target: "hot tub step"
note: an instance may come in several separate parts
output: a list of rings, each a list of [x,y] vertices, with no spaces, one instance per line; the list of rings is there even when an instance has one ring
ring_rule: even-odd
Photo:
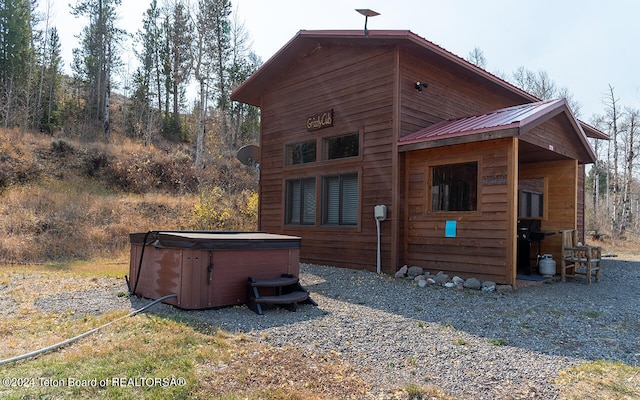
[[[263,304],[268,305],[277,305],[285,308],[291,311],[296,311],[298,303],[317,305],[309,296],[309,292],[301,286],[297,276],[290,274],[283,274],[281,277],[268,279],[255,279],[251,277],[248,278],[248,285],[247,306],[259,315],[263,315]],[[275,295],[260,295],[260,289],[266,289],[271,292],[275,291]]]
[[[305,291],[296,291],[282,295],[268,296],[263,296],[259,298],[253,298],[251,299],[257,303],[266,304],[284,304],[294,302],[301,302],[305,300],[309,297],[309,293]]]
[[[256,287],[283,287],[296,284],[299,280],[295,275],[289,274],[283,274],[280,278],[267,279],[263,279],[257,280],[249,277],[249,286]]]

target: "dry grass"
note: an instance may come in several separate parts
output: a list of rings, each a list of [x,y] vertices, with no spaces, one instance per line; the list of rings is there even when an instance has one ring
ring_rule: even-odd
[[[626,241],[618,240],[612,240],[608,238],[604,240],[596,241],[587,240],[587,244],[602,247],[603,254],[613,254],[622,259],[634,261],[640,261],[640,241],[624,240]]]
[[[278,348],[240,341],[230,353],[228,360],[219,360],[215,363],[208,361],[198,366],[198,374],[202,385],[201,390],[203,395],[225,398],[278,399],[357,399],[366,398],[369,391],[368,386],[351,366],[343,362],[335,352],[324,354],[303,354],[297,349],[288,347]]]
[[[118,144],[86,144],[66,139],[58,139],[36,134],[20,134],[15,131],[0,131],[0,263],[25,264],[108,258],[121,258],[128,253],[130,233],[162,229],[171,230],[192,229],[255,230],[257,223],[257,209],[256,180],[246,168],[237,168],[238,160],[220,158],[217,165],[210,167],[200,186],[189,154],[183,146],[177,145],[164,149],[144,147],[124,139]]]
[[[629,400],[640,398],[640,368],[630,366],[617,362],[594,361],[585,363],[578,366],[562,372],[558,383],[565,386],[562,398],[574,400],[593,400],[606,399]]]
[[[86,180],[78,179],[73,182],[45,179],[41,185],[11,186],[4,191],[0,208],[0,260],[10,263],[30,263],[57,260],[84,259],[119,256],[128,250],[129,242],[128,233],[158,229],[184,229],[188,227],[181,221],[188,221],[195,200],[193,196],[158,195],[137,195],[101,193]]]

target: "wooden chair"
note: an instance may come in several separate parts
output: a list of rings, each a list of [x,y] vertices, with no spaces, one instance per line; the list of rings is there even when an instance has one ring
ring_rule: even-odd
[[[585,246],[578,242],[577,230],[564,230],[560,232],[562,236],[561,278],[561,282],[566,282],[566,276],[585,275],[587,284],[591,284],[591,277],[595,275],[596,282],[600,282],[601,260],[601,247]]]

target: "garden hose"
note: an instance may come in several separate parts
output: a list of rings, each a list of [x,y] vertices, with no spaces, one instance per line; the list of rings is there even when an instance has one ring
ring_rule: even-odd
[[[177,294],[170,294],[157,299],[143,307],[128,314],[82,334],[45,348],[22,355],[0,361],[0,365],[6,364],[32,357],[54,350],[76,341],[116,322],[125,318],[133,316],[168,298],[177,297]]]

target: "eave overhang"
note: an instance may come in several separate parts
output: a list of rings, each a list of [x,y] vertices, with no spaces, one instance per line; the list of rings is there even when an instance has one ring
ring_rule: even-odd
[[[580,156],[578,162],[586,164],[595,162],[596,156],[579,121],[572,114],[565,99],[535,102],[497,110],[487,113],[442,121],[409,135],[404,136],[398,140],[398,151],[402,152],[460,144],[477,142],[508,137],[517,137],[526,138],[526,133],[549,120],[561,114],[565,115],[571,127],[569,134],[578,138]]]

